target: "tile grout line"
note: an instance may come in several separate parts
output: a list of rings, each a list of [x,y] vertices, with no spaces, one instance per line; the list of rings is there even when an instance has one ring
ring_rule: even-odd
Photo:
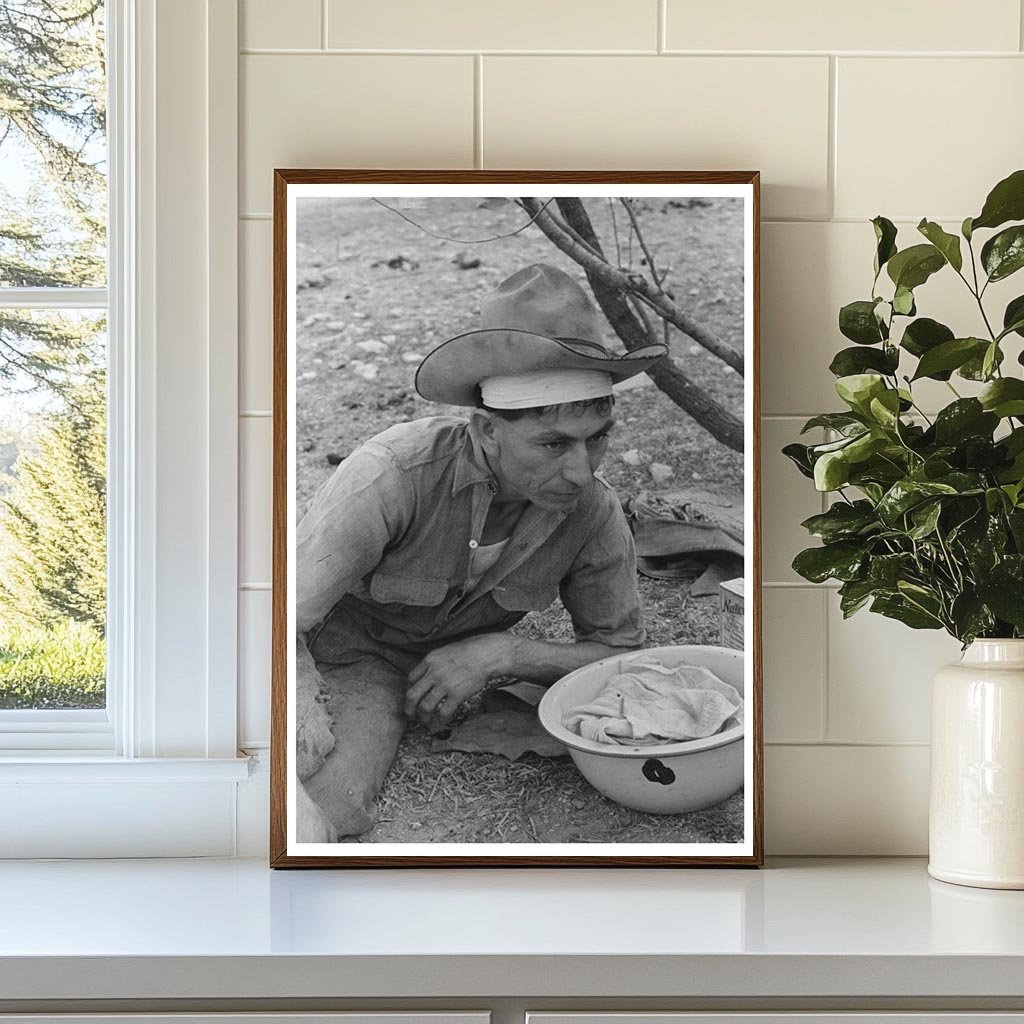
[[[838,58],[830,55],[828,69],[828,102],[827,113],[828,121],[826,185],[829,199],[829,221],[834,220],[836,209],[836,191],[838,152]]]
[[[248,56],[276,55],[381,56],[458,56],[551,57],[556,58],[579,57],[667,57],[756,58],[768,61],[783,59],[855,58],[860,59],[894,60],[950,58],[972,60],[1004,60],[1020,57],[1020,49],[1000,51],[892,51],[881,53],[874,51],[779,50],[773,51],[751,50],[707,50],[609,49],[478,49],[452,49],[324,47],[241,47],[238,53]]]
[[[926,749],[930,746],[929,742],[908,740],[902,741],[842,740],[819,742],[808,740],[764,740],[764,747],[770,747],[811,748],[819,750],[842,749]]]
[[[822,620],[822,629],[820,653],[822,657],[820,679],[821,708],[820,713],[820,736],[823,743],[827,742],[830,729],[830,697],[829,674],[830,641],[828,612],[829,590],[823,589],[821,596]]]
[[[474,78],[473,133],[473,153],[474,167],[481,170],[484,166],[483,137],[483,117],[484,59],[482,54],[475,54],[474,59]]]
[[[666,52],[667,46],[667,0],[657,0],[657,35],[656,46],[658,55],[662,55]]]
[[[322,0],[321,5],[321,51],[327,51],[328,47],[328,12],[329,0]]]

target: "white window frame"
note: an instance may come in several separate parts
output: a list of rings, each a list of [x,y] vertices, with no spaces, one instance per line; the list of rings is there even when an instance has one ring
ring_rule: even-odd
[[[108,711],[5,712],[0,730],[0,856],[229,855],[234,852],[237,785],[249,772],[237,749],[238,456],[237,295],[237,0],[107,0],[110,198],[108,288],[92,290],[95,304],[109,309],[108,517]],[[64,306],[82,307],[83,290],[72,290]]]

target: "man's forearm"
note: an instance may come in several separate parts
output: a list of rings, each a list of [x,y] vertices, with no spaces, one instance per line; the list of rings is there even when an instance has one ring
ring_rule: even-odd
[[[605,658],[639,649],[631,647],[618,647],[590,641],[576,643],[529,639],[509,634],[505,634],[508,640],[507,662],[502,666],[502,674],[543,684],[550,684],[572,671]]]

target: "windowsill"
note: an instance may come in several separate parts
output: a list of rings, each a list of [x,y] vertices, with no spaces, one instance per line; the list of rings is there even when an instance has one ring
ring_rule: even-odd
[[[982,1006],[997,998],[1024,1005],[1024,893],[966,889],[929,879],[923,859],[790,859],[771,859],[764,871],[731,869],[665,870],[661,869],[269,870],[264,861],[219,859],[0,863],[0,905],[15,927],[0,929],[0,1012],[5,1000],[267,1000],[309,999],[662,998],[679,1000],[792,999],[898,999]]]
[[[118,757],[108,754],[90,754],[79,750],[67,751],[8,753],[0,756],[0,782],[129,782],[155,781],[234,782],[246,780],[250,772],[250,758],[244,756],[233,758],[135,758]]]

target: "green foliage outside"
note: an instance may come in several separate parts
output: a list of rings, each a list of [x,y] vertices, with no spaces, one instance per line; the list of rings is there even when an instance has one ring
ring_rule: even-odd
[[[101,318],[0,307],[0,422],[19,421],[19,430],[3,433],[0,467],[0,707],[96,707],[104,704],[106,426],[105,362]],[[105,284],[106,128],[104,9],[102,0],[4,0],[0,5],[0,162],[6,170],[0,189],[0,287],[85,287]]]
[[[979,215],[963,220],[959,236],[924,218],[917,227],[925,242],[898,249],[896,226],[881,215],[873,220],[876,244],[872,298],[849,303],[839,311],[839,331],[855,345],[838,352],[830,367],[846,410],[814,416],[803,429],[827,428],[836,438],[817,445],[791,444],[783,451],[819,490],[837,496],[827,511],[802,523],[823,544],[798,553],[792,566],[804,578],[816,582],[837,579],[844,618],[864,607],[918,629],[944,629],[966,645],[978,638],[1024,638],[1024,384],[1019,336],[1024,337],[1024,294],[1009,300],[998,319],[984,301],[986,290],[1024,267],[1024,170],[1018,170],[992,188]],[[918,314],[915,290],[939,271],[956,274],[975,300],[979,319],[975,328],[954,328]],[[939,382],[954,398],[933,417],[922,411],[919,388],[927,381]],[[890,280],[884,296],[878,292],[883,268]],[[962,395],[963,381],[973,382],[976,395]]]
[[[0,709],[34,708],[38,709],[103,707],[105,700],[105,644],[95,630],[86,625],[68,621],[48,629],[5,627],[0,631]]]
[[[4,621],[28,627],[56,628],[68,619],[87,625],[101,638],[105,631],[105,404],[101,378],[82,387],[60,414],[54,414],[37,438],[37,451],[19,457],[10,487],[0,500],[0,548],[4,569],[0,584],[0,615]]]

